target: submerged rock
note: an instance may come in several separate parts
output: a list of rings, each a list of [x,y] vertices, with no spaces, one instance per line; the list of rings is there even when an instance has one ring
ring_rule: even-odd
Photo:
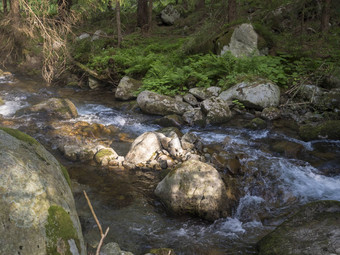
[[[138,90],[141,86],[142,84],[141,82],[131,78],[127,76],[126,76],[122,78],[119,83],[115,93],[115,98],[121,100],[128,100],[132,99],[137,98],[136,94]]]
[[[195,160],[188,160],[170,172],[157,186],[155,193],[157,197],[159,197],[169,210],[177,214],[192,214],[208,220],[213,220],[228,215],[229,207],[226,188],[217,170],[208,164]]]
[[[74,118],[78,116],[78,114],[77,110],[75,106],[69,99],[55,98],[51,98],[47,100],[28,108],[27,108],[19,112],[29,112],[37,112],[46,113],[51,116],[63,119],[67,119]]]
[[[33,138],[16,130],[1,127],[0,134],[0,221],[0,254],[54,254],[61,251],[65,254],[86,254],[82,233],[72,193],[69,186],[70,180],[66,169],[60,165],[58,161]]]
[[[259,255],[275,254],[278,255],[295,255],[299,254],[320,255],[327,255],[340,254],[340,201],[317,201],[303,206],[298,213],[294,215],[278,227],[271,233],[262,238],[258,244]]]
[[[333,120],[329,121],[325,121],[325,122],[312,125],[311,124],[307,125],[304,125],[300,126],[299,130],[299,134],[301,138],[305,141],[308,141],[320,139],[330,139],[339,140],[340,138],[340,120]]]
[[[233,99],[236,99],[240,101],[246,106],[250,108],[253,108],[261,110],[268,107],[274,107],[278,106],[280,98],[280,88],[276,85],[269,82],[260,81],[251,83],[245,82],[240,83],[225,91],[220,94],[219,97],[226,101],[229,101]]]
[[[192,109],[192,106],[187,103],[183,102],[180,102],[175,99],[168,96],[161,95],[154,92],[148,91],[144,91],[139,94],[137,98],[137,102],[139,106],[142,110],[143,111],[150,114],[162,115],[163,116],[172,114],[176,114],[181,115],[185,112]]]

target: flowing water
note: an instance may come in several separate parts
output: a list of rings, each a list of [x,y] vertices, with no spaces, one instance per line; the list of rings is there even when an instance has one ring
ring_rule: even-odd
[[[81,191],[86,190],[90,197],[98,217],[104,228],[111,227],[106,241],[118,242],[122,249],[131,251],[137,254],[144,254],[151,248],[164,247],[173,248],[177,254],[256,254],[255,243],[263,236],[284,220],[293,211],[301,205],[311,201],[330,199],[340,201],[340,141],[320,140],[309,142],[303,142],[292,132],[279,128],[274,128],[258,131],[252,131],[241,128],[237,125],[225,125],[227,126],[200,128],[183,128],[183,132],[192,131],[202,138],[205,144],[220,144],[227,138],[228,142],[223,149],[231,155],[243,155],[240,159],[242,165],[249,169],[248,176],[242,179],[243,194],[231,217],[220,219],[212,223],[185,216],[181,217],[167,214],[153,194],[154,188],[161,179],[160,174],[153,171],[106,170],[93,166],[68,162],[59,155],[53,147],[48,148],[67,165],[73,182],[73,190],[86,241],[90,247],[97,244],[99,237],[98,230]],[[101,92],[45,87],[43,83],[18,76],[15,82],[0,78],[0,96],[5,102],[0,108],[0,113],[10,125],[28,132],[43,143],[49,139],[41,133],[30,129],[33,125],[36,130],[43,129],[46,124],[44,119],[33,114],[16,117],[15,113],[19,110],[53,96],[67,97],[76,104],[80,116],[70,122],[82,121],[116,126],[133,138],[147,131],[155,131],[160,127],[152,124],[153,116],[148,116],[141,113],[128,103],[115,102],[113,92]],[[303,153],[295,157],[273,150],[273,145],[284,140],[301,146]],[[126,145],[115,144],[126,148],[114,148],[118,151],[127,152]]]

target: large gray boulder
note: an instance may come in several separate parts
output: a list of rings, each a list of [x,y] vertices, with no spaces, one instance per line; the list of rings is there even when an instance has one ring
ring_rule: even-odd
[[[252,25],[250,24],[244,23],[246,24],[242,24],[236,28],[235,28],[231,37],[230,42],[228,45],[223,46],[223,48],[221,52],[221,56],[222,55],[229,51],[233,55],[237,57],[252,56],[259,55],[259,51],[257,47],[258,41],[258,36],[254,29]]]
[[[275,107],[279,105],[280,97],[280,88],[276,85],[269,82],[260,81],[252,83],[244,82],[240,83],[223,92],[218,96],[225,101],[230,101],[236,99],[242,102],[245,106],[256,109],[261,110],[268,107]]]
[[[49,115],[57,118],[66,119],[74,118],[78,116],[78,114],[77,110],[75,106],[69,99],[57,98],[51,98],[47,100],[26,109],[24,109],[19,112],[37,112],[46,113]]]
[[[279,226],[271,233],[267,235],[258,243],[259,255],[267,255],[271,254],[282,255],[295,255],[299,254],[320,255],[331,255],[340,254],[340,201],[318,201],[306,205],[296,214]]]
[[[168,96],[161,95],[154,92],[148,91],[144,91],[139,94],[137,98],[137,102],[139,106],[142,110],[143,111],[150,114],[162,115],[162,116],[174,114],[182,115],[185,112],[189,110],[193,109],[192,106],[187,103],[183,102],[177,101],[175,99]]]
[[[217,170],[210,165],[196,160],[188,160],[170,172],[157,186],[155,193],[157,197],[159,197],[169,210],[177,214],[192,214],[208,220],[214,220],[220,217],[227,216],[228,206],[229,208],[226,188]]]
[[[178,20],[180,17],[180,13],[175,9],[173,5],[167,5],[161,12],[161,19],[164,24],[169,25],[173,25],[177,19]]]
[[[115,98],[121,100],[128,100],[133,99],[137,97],[135,93],[136,93],[139,88],[140,88],[142,84],[141,82],[126,76],[122,78],[119,83],[115,93]]]
[[[227,122],[231,117],[231,112],[229,108],[228,102],[218,97],[210,97],[210,98],[203,101],[201,106],[204,113],[205,111],[206,115],[206,120],[208,124],[218,124]]]
[[[66,169],[61,166],[58,161],[33,138],[16,130],[1,127],[0,134],[0,235],[0,254],[33,254],[37,255],[56,254],[78,254],[85,255],[86,251],[72,193],[69,186],[70,182]]]
[[[159,140],[165,136],[161,134],[156,132],[146,132],[135,139],[131,146],[131,147],[128,153],[125,158],[126,163],[135,165],[142,164],[146,163],[146,162],[154,159],[157,151],[161,151],[162,149],[161,141]]]

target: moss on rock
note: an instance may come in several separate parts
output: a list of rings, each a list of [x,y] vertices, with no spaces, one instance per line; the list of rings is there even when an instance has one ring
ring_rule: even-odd
[[[301,138],[305,141],[309,141],[319,139],[330,139],[339,140],[340,138],[340,120],[332,120],[330,121],[326,121],[317,125],[304,125],[300,126],[299,130],[299,134]]]
[[[5,103],[1,97],[0,98],[0,106],[4,104]]]
[[[71,249],[70,245],[69,240],[74,240],[79,252],[80,246],[80,242],[78,237],[77,232],[73,225],[70,215],[66,212],[64,208],[56,205],[52,205],[48,211],[48,216],[46,225],[45,225],[47,241],[46,245],[47,247],[47,254],[52,255],[61,255],[59,254],[71,255],[73,254],[70,249]]]
[[[71,180],[68,172],[66,168],[67,167],[65,167],[61,164],[60,163],[60,167],[63,175],[67,182],[70,187],[71,187]]]
[[[0,127],[0,130],[2,130],[12,136],[20,140],[28,143],[32,145],[37,145],[40,143],[32,137],[18,130],[5,127]]]

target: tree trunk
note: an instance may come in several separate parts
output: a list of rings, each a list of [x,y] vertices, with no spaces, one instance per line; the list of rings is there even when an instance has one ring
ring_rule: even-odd
[[[153,4],[153,0],[149,0],[148,3],[148,32],[151,32],[152,24],[152,14]]]
[[[14,23],[15,26],[19,27],[20,17],[20,9],[19,0],[11,0],[10,5],[11,3],[11,15],[13,19]]]
[[[148,22],[148,0],[138,0],[137,11],[137,26],[141,28],[143,32],[147,28]]]
[[[330,14],[331,8],[331,0],[323,0],[323,5],[321,19],[321,32],[324,33],[328,31],[329,27]]]
[[[228,23],[230,23],[236,20],[237,14],[237,9],[236,0],[229,0],[228,3]]]
[[[7,0],[3,0],[2,3],[3,1],[3,13],[6,14],[7,14],[8,10],[7,9]]]
[[[116,16],[117,30],[118,46],[119,48],[121,45],[122,39],[121,26],[120,9],[120,0],[116,0]]]

